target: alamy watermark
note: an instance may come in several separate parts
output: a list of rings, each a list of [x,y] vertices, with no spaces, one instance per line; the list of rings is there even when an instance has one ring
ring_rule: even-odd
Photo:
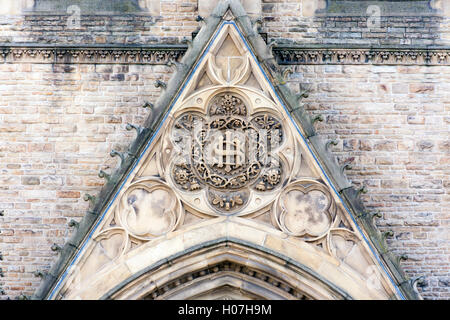
[[[381,9],[379,5],[369,5],[366,12],[368,15],[367,24],[367,28],[372,29],[376,28],[380,28],[381,24]]]
[[[66,25],[68,29],[81,29],[81,8],[77,5],[72,5],[67,8],[67,12],[70,16],[68,17]]]

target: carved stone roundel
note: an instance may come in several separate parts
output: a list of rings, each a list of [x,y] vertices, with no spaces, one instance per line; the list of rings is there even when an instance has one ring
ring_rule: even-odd
[[[332,225],[334,210],[334,203],[326,187],[318,182],[303,181],[297,181],[287,186],[282,192],[276,203],[273,212],[277,223],[282,230],[288,234],[305,238],[307,240],[313,240],[321,237],[329,231]]]
[[[281,185],[284,167],[283,163],[276,154],[284,140],[284,134],[281,122],[276,116],[269,113],[256,113],[251,115],[243,97],[236,93],[224,92],[213,97],[209,103],[205,114],[189,111],[176,118],[172,130],[172,142],[181,151],[182,156],[175,161],[171,168],[171,176],[177,188],[186,192],[197,192],[201,190],[205,191],[210,206],[217,212],[225,214],[231,214],[245,207],[252,191],[263,192],[274,190]]]

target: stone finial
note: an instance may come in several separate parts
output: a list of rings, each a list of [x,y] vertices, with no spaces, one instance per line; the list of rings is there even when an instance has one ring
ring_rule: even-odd
[[[126,126],[126,130],[129,131],[133,130],[134,129],[137,133],[137,135],[140,135],[144,129],[141,126],[128,123]]]
[[[273,40],[267,44],[268,49],[271,50],[272,50],[273,47],[277,45],[277,41],[275,40]]]
[[[424,276],[420,276],[411,279],[410,282],[414,287],[418,287],[416,286],[422,287],[426,286],[426,277]]]
[[[382,218],[382,215],[380,211],[376,211],[372,212],[365,212],[358,216],[360,218],[362,218],[366,216],[370,216],[372,219],[377,218]]]
[[[44,275],[45,274],[41,271],[37,270],[33,272],[33,275],[36,277],[43,277]]]
[[[383,216],[381,212],[380,211],[376,211],[374,212],[370,212],[369,214],[372,218],[373,221],[376,218],[382,218]]]
[[[113,150],[110,152],[110,156],[113,157],[119,156],[121,160],[121,164],[124,163],[125,159],[125,157],[124,153],[116,151],[117,150]]]
[[[292,68],[289,67],[287,68],[282,72],[282,76],[285,82],[286,80],[287,82],[288,78],[289,75],[294,73],[292,69]]]
[[[263,21],[262,17],[257,17],[256,19],[252,20],[253,26],[253,30],[255,33],[259,33],[261,29]]]
[[[33,275],[36,277],[44,278],[45,277],[45,273],[39,270],[37,270],[33,272]]]
[[[420,300],[423,300],[423,298],[419,292],[418,289],[418,287],[424,287],[427,285],[425,276],[421,276],[409,280],[411,285],[412,286],[415,293],[416,293]]]
[[[382,218],[383,216],[381,212],[379,211],[374,211],[376,212],[372,212],[371,214],[373,218],[377,217],[378,218]]]

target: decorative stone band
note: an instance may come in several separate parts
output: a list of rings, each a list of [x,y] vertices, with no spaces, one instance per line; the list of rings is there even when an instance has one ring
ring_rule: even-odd
[[[187,49],[186,45],[166,45],[144,46],[90,46],[82,47],[50,46],[28,45],[14,45],[10,46],[4,45],[0,45],[0,63],[46,63],[69,64],[90,64],[94,63],[109,64],[166,64],[172,61],[177,61],[183,56]]]
[[[0,44],[0,63],[46,63],[69,64],[89,64],[93,63],[110,64],[166,64],[171,61],[178,61],[185,53],[188,47],[184,45],[154,45],[150,46],[122,45],[62,46],[31,44]],[[450,48],[352,48],[354,49],[344,48],[321,47],[317,46],[309,48],[305,47],[275,46],[272,51],[279,65],[324,65],[328,64],[357,65],[369,64],[382,65],[450,65]]]
[[[325,64],[360,65],[364,64],[387,65],[450,65],[450,48],[430,49],[417,49],[411,48],[407,49],[393,48],[375,48],[363,49],[357,48],[353,49],[343,48],[306,48],[284,47],[274,47],[273,51],[279,65],[321,65]]]

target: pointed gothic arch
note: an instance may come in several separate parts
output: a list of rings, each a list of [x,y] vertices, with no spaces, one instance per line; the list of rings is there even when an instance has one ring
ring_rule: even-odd
[[[268,248],[256,245],[250,242],[228,237],[222,237],[211,241],[207,241],[190,248],[169,260],[161,260],[145,268],[119,284],[104,295],[101,299],[172,299],[181,300],[217,298],[223,292],[229,291],[235,297],[242,299],[265,299],[270,300],[279,299],[300,300],[321,299],[353,299],[350,295],[304,265],[298,263],[279,252],[276,253]],[[168,279],[167,274],[172,275]]]

